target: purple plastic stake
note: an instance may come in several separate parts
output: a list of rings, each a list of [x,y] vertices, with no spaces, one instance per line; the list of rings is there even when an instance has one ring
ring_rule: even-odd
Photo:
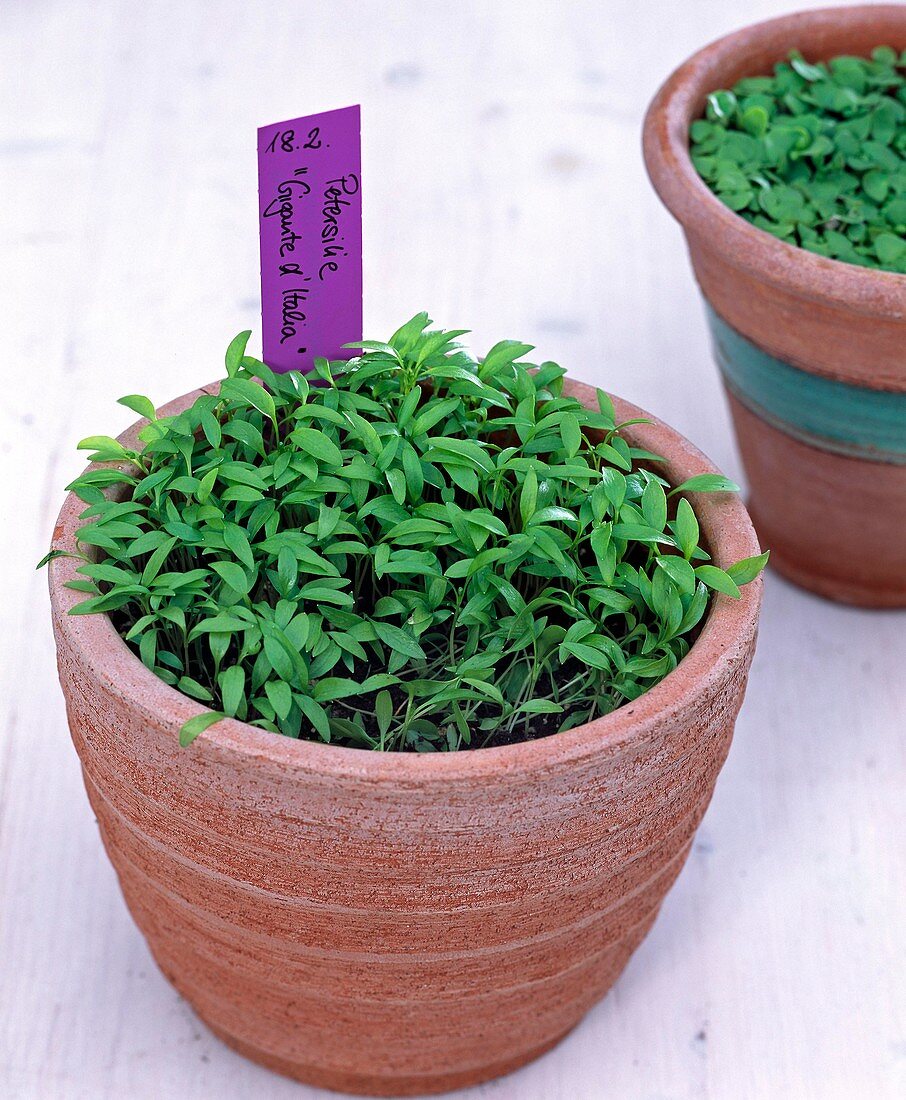
[[[342,349],[343,344],[362,340],[362,247],[360,106],[356,105],[258,128],[258,148],[263,360],[275,371],[310,370],[315,356],[349,359],[357,352]]]

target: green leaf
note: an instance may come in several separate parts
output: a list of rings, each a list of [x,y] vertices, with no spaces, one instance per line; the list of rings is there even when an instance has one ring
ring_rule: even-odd
[[[280,678],[290,683],[294,681],[295,667],[293,659],[293,655],[283,643],[274,636],[265,634],[263,641],[264,653],[271,666]]]
[[[353,599],[348,593],[316,584],[310,583],[302,587],[299,593],[301,598],[314,602],[333,604],[339,606],[350,606],[354,603]]]
[[[461,407],[462,399],[458,397],[451,397],[445,399],[432,402],[416,417],[412,425],[412,435],[416,436],[427,433],[430,429],[445,419],[455,410]]]
[[[194,716],[185,722],[179,732],[179,742],[181,747],[188,747],[197,737],[211,726],[226,717],[217,711],[204,711]]]
[[[533,699],[521,704],[520,708],[524,713],[533,714],[550,714],[563,712],[563,706],[551,700],[541,699]]]
[[[298,571],[298,565],[296,557],[288,547],[284,547],[278,554],[278,573],[279,579],[283,586],[284,591],[288,592],[296,583]]]
[[[331,737],[329,716],[324,708],[313,699],[307,696],[302,695],[295,698],[303,714],[313,726],[323,741],[330,742]]]
[[[578,518],[575,513],[567,509],[560,507],[547,507],[541,509],[533,514],[529,522],[531,525],[552,523],[553,522],[560,522],[574,525],[578,525]]]
[[[211,567],[222,579],[226,583],[238,593],[245,594],[250,590],[250,578],[243,568],[234,562],[220,561],[211,562]]]
[[[740,126],[755,137],[762,137],[767,131],[770,119],[768,113],[762,105],[752,105],[742,112],[740,116]]]
[[[390,727],[393,716],[393,707],[391,695],[388,691],[384,690],[379,692],[375,700],[375,716],[378,726],[379,731],[382,737],[386,735]]]
[[[137,395],[128,395],[118,399],[118,403],[130,409],[150,421],[155,421],[157,417],[155,406],[146,396]]]
[[[343,345],[344,348],[351,349],[361,349],[379,352],[384,354],[395,361],[400,362],[400,359],[397,350],[389,344],[377,341],[366,340],[356,343],[348,343]]]
[[[406,498],[406,492],[407,488],[405,475],[402,470],[395,468],[391,468],[386,471],[385,475],[392,494],[395,500],[399,505],[404,505]]]
[[[693,476],[671,490],[670,496],[680,492],[740,492],[739,486],[722,475],[710,474],[703,474]]]
[[[246,533],[242,528],[235,524],[226,524],[223,531],[223,538],[226,546],[249,571],[255,567],[255,561],[250,542]]]
[[[241,366],[248,342],[251,335],[251,330],[245,330],[235,336],[228,346],[225,356],[225,364],[227,373],[230,378],[236,375]]]
[[[690,559],[698,545],[699,535],[699,525],[691,505],[686,498],[680,498],[677,505],[676,518],[674,522],[674,532],[680,547],[686,559]]]
[[[742,586],[752,581],[764,570],[771,552],[767,551],[762,554],[743,559],[729,566],[726,573],[738,586]]]
[[[592,646],[576,642],[571,643],[564,643],[561,648],[566,655],[574,657],[584,664],[596,669],[607,671],[610,667],[610,661],[606,654]]]
[[[110,436],[100,435],[91,436],[81,440],[77,445],[77,449],[103,452],[112,456],[116,459],[127,457],[127,452],[123,445]]]
[[[210,702],[213,698],[212,693],[205,687],[189,676],[184,675],[178,679],[177,687],[180,691],[195,699],[205,702]]]
[[[519,507],[523,528],[527,526],[536,510],[538,493],[538,480],[534,467],[530,467],[526,474],[521,488]]]
[[[397,676],[386,673],[377,673],[368,677],[361,683],[361,690],[364,692],[369,692],[396,685],[400,682]]]
[[[319,680],[315,685],[313,691],[314,698],[320,703],[359,694],[362,690],[361,685],[356,681],[347,678],[337,677],[326,677]]]
[[[695,568],[695,574],[707,587],[735,598],[739,598],[741,594],[738,585],[725,571],[710,565],[703,565]]]
[[[681,592],[690,594],[694,591],[696,583],[696,573],[691,565],[683,558],[670,556],[657,558],[657,563],[677,586]]]
[[[797,53],[795,52],[791,54],[790,63],[791,67],[801,76],[807,81],[812,82],[826,78],[826,72],[822,67],[808,63]]]
[[[644,489],[641,500],[642,513],[647,524],[656,531],[660,532],[665,529],[667,518],[667,499],[663,487],[654,479],[648,481]]]
[[[423,649],[413,637],[406,631],[392,624],[378,621],[374,621],[373,626],[378,639],[394,650],[410,658],[422,660],[425,656]]]
[[[616,416],[613,402],[609,395],[600,389],[596,389],[596,396],[600,412],[607,422],[610,427],[616,424]]]
[[[219,674],[218,683],[221,690],[222,704],[223,709],[228,716],[235,717],[241,705],[245,690],[245,674],[241,665],[234,665]]]
[[[882,231],[875,240],[875,251],[882,264],[891,265],[906,256],[906,237]]]
[[[328,437],[323,431],[309,427],[297,427],[292,434],[293,441],[306,453],[311,455],[320,462],[335,466],[341,466],[343,461],[341,450]]]
[[[36,570],[45,566],[50,562],[60,557],[76,557],[78,556],[62,550],[54,549],[49,552],[40,560],[36,566]]]
[[[283,720],[287,719],[292,708],[293,698],[292,691],[288,684],[281,680],[277,681],[271,680],[264,684],[265,693],[275,712],[279,718]]]
[[[259,411],[272,421],[276,422],[276,411],[273,397],[259,384],[249,380],[236,377],[231,377],[222,383],[220,393],[221,397],[235,399],[241,403]]]
[[[579,451],[582,444],[582,435],[577,417],[572,413],[567,413],[563,418],[560,427],[562,441],[569,457],[574,457]]]
[[[631,542],[633,541],[670,544],[670,538],[654,527],[644,524],[626,522],[614,524],[612,528],[613,537]]]

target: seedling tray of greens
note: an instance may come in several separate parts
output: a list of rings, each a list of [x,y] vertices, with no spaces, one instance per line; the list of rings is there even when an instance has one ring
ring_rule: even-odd
[[[867,58],[840,55],[827,62],[809,63],[797,52],[775,67],[772,76],[753,76],[708,96],[704,117],[691,123],[690,152],[695,167],[708,186],[728,206],[756,226],[789,243],[839,261],[906,274],[906,54],[881,45]]]
[[[736,491],[725,478],[706,474],[673,488],[656,471],[659,458],[628,443],[608,395],[598,389],[596,410],[563,393],[564,369],[549,361],[535,368],[523,360],[530,346],[505,340],[476,361],[455,342],[463,331],[435,331],[420,313],[384,343],[366,341],[351,361],[316,360],[313,372],[277,374],[245,353],[248,331],[231,342],[219,394],[204,393],[178,415],[159,419],[149,399],[132,395],[121,402],[148,419],[133,450],[104,435],[82,441],[97,464],[69,486],[86,504],[77,540],[85,558],[73,587],[86,595],[72,614],[108,613],[130,647],[158,678],[211,708],[188,721],[180,733],[184,745],[225,715],[279,734],[377,750],[451,750],[500,745],[572,728],[637,697],[668,675],[690,648],[714,590],[733,597],[761,571],[767,554],[722,569],[710,563],[693,508],[683,493]]]

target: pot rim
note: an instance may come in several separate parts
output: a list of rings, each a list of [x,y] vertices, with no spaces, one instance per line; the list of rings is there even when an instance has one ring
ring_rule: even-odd
[[[764,584],[761,576],[743,588],[740,600],[714,593],[699,637],[675,670],[638,699],[574,729],[535,740],[491,748],[433,753],[379,752],[281,736],[229,717],[215,724],[184,751],[211,753],[219,762],[252,768],[258,762],[301,774],[388,784],[440,784],[548,770],[633,740],[645,740],[667,717],[694,710],[709,685],[731,674],[731,666],[743,660],[754,641]],[[180,726],[189,718],[210,709],[168,685],[148,670],[123,640],[106,614],[72,616],[67,613],[83,595],[63,586],[77,576],[78,559],[63,557],[50,561],[48,579],[55,627],[86,673],[159,727],[169,727],[175,744]],[[723,566],[760,552],[759,542],[739,493],[689,494],[714,563]],[[675,430],[629,402],[614,398],[619,421],[644,416],[652,422],[623,431],[634,444],[665,457],[664,474],[674,485],[696,474],[719,472],[712,462]],[[86,506],[72,491],[67,495],[54,530],[53,549],[73,551],[79,516]],[[176,399],[160,409],[160,415],[173,415],[211,387],[204,387]],[[586,403],[595,403],[595,389],[582,383],[567,380],[566,390]],[[141,419],[118,438],[127,445],[134,444],[137,431],[147,422]]]
[[[720,201],[694,169],[688,149],[688,128],[701,110],[706,95],[724,85],[714,76],[734,61],[755,53],[779,37],[786,43],[776,60],[784,58],[790,49],[798,48],[808,55],[810,40],[829,32],[841,38],[860,30],[868,19],[883,26],[876,45],[891,44],[906,49],[906,6],[899,4],[868,4],[797,12],[743,27],[714,41],[691,56],[667,78],[648,107],[643,126],[643,152],[647,173],[658,196],[687,232],[707,240],[709,246],[759,278],[797,296],[816,301],[832,301],[863,314],[906,317],[906,275],[863,267],[828,258],[785,242],[755,226]]]

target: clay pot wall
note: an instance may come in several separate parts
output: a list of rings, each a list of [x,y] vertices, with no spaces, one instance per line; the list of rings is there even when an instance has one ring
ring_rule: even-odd
[[[877,44],[906,50],[906,6],[898,4],[838,8],[800,13],[748,27],[711,44],[684,63],[663,85],[649,108],[644,127],[644,152],[649,175],[660,197],[684,229],[692,265],[705,300],[717,362],[722,372],[750,489],[750,509],[763,544],[771,548],[771,564],[794,581],[825,596],[867,606],[906,606],[906,323],[906,276],[845,264],[796,248],[751,225],[715,197],[693,168],[688,151],[689,124],[703,112],[707,94],[747,76],[766,74],[795,47],[813,62],[844,54],[868,55]]]
[[[106,616],[67,616],[79,595],[63,587],[78,563],[61,557],[50,564],[50,582],[59,667],[73,737],[103,839],[131,912],[164,973],[218,1036],[253,1059],[312,1084],[371,1094],[423,1093],[467,1085],[511,1070],[555,1044],[612,985],[651,926],[684,861],[729,747],[755,643],[762,581],[747,585],[739,602],[717,595],[696,643],[674,672],[638,701],[580,728],[531,743],[450,754],[384,754],[291,740],[230,720],[215,725],[186,750],[178,747],[179,726],[202,707],[155,678],[127,648]],[[759,551],[744,505],[731,494],[691,497],[716,563],[723,566]],[[678,434],[657,421],[626,431],[637,444],[667,457],[666,474],[676,483],[714,467]],[[60,515],[54,546],[71,550],[82,503],[70,495]],[[594,406],[594,391],[573,382],[571,391]],[[640,415],[635,406],[617,402],[620,417]]]

